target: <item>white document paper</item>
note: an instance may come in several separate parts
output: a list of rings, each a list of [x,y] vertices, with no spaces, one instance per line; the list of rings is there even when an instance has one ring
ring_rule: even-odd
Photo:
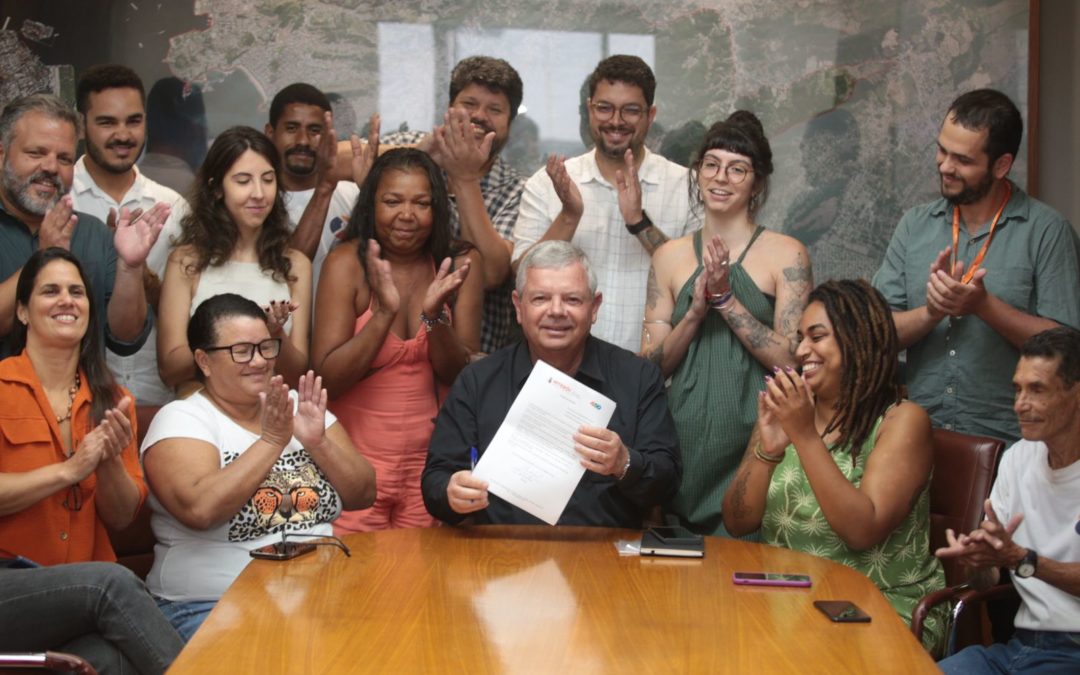
[[[557,522],[585,470],[580,463],[580,456],[574,449],[573,436],[582,425],[606,427],[615,409],[613,401],[542,361],[537,361],[528,379],[473,472],[476,477],[488,482],[490,492],[553,526]]]

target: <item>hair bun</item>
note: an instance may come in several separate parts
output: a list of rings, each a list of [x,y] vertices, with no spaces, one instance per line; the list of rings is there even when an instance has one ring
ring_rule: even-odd
[[[739,127],[745,131],[750,133],[759,138],[764,138],[765,135],[763,127],[758,117],[752,112],[745,110],[737,110],[729,115],[725,122],[733,126]]]

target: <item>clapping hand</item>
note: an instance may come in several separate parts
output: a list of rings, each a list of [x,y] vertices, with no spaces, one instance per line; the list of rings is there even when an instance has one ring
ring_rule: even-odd
[[[719,235],[714,235],[705,245],[702,258],[704,269],[704,274],[707,280],[706,293],[710,295],[722,294],[730,290],[730,280],[729,276],[730,268],[729,262],[730,252]]]
[[[327,390],[323,388],[321,376],[316,376],[314,371],[309,370],[305,375],[301,375],[298,384],[298,406],[293,422],[293,434],[305,448],[312,448],[320,445],[325,438],[325,420],[327,405]]]
[[[275,375],[270,379],[266,391],[259,394],[261,409],[261,439],[275,447],[283,449],[290,443],[293,436],[294,416],[291,402],[288,395],[289,387],[284,383],[282,375]]]
[[[470,262],[467,258],[456,270],[450,271],[452,260],[448,257],[443,260],[433,280],[427,289],[422,306],[422,310],[427,317],[434,318],[439,315],[443,307],[462,284],[469,273]]]
[[[74,211],[72,198],[70,194],[62,197],[45,213],[38,231],[39,241],[39,250],[54,247],[70,250],[70,243],[77,221]]]
[[[976,530],[969,534],[957,534],[951,529],[946,530],[947,546],[936,550],[935,555],[942,558],[957,558],[962,564],[972,567],[1014,567],[1027,551],[1015,543],[1011,537],[1023,520],[1023,514],[1015,514],[1007,524],[1002,524],[994,511],[991,500],[987,499],[984,503],[985,519]]]
[[[380,258],[380,245],[372,238],[368,244],[368,249],[366,253],[366,275],[372,298],[372,312],[396,315],[400,308],[400,296],[393,280],[390,262]]]
[[[370,119],[367,142],[363,143],[355,133],[350,136],[350,142],[352,153],[352,167],[353,181],[358,185],[362,184],[379,154],[381,117],[376,112]]]
[[[564,212],[574,218],[580,218],[584,209],[583,199],[580,190],[567,171],[565,165],[565,156],[551,155],[547,159],[546,171],[552,182],[556,194],[560,200]]]
[[[759,392],[757,408],[758,412],[758,418],[757,425],[759,436],[762,446],[762,452],[769,456],[776,457],[780,456],[791,442],[784,430],[778,418],[769,408],[766,404],[767,391]]]
[[[281,301],[271,300],[269,304],[262,307],[266,315],[267,325],[272,337],[284,337],[284,329],[292,313],[298,309],[299,304],[286,299]]]
[[[130,268],[137,268],[142,266],[156,241],[171,211],[171,207],[163,202],[159,202],[137,218],[125,207],[121,209],[117,218],[114,236],[114,245],[119,259]]]
[[[65,462],[65,466],[70,472],[68,478],[71,483],[81,481],[95,471],[101,463],[117,458],[132,441],[132,429],[126,411],[130,409],[132,401],[130,397],[124,397],[116,406],[106,411],[102,421],[84,437],[79,446]]]
[[[641,222],[644,217],[642,206],[642,193],[637,166],[635,165],[633,152],[629,147],[624,154],[624,169],[616,170],[616,181],[618,205],[626,225],[635,225]]]
[[[490,158],[490,154],[495,135],[495,131],[490,131],[481,139],[477,140],[467,111],[459,108],[452,108],[445,113],[444,124],[432,131],[432,141],[434,154],[440,157],[440,165],[452,180],[478,180],[483,176],[484,166]]]
[[[814,423],[814,396],[808,385],[801,375],[791,367],[777,368],[774,369],[774,375],[766,377],[766,387],[762,396],[764,405],[769,414],[776,418],[788,438],[792,439],[812,433],[816,435]]]

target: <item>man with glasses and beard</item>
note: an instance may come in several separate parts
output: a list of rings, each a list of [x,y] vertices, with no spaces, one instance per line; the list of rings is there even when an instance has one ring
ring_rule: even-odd
[[[119,355],[135,353],[145,342],[152,325],[143,283],[144,264],[171,210],[168,204],[156,204],[136,219],[125,208],[118,216],[114,231],[92,215],[75,212],[69,193],[72,184],[79,118],[62,100],[48,94],[35,94],[11,101],[0,114],[0,162],[2,166],[0,193],[0,337],[8,335],[15,320],[15,289],[21,267],[35,250],[56,246],[69,250],[82,262],[90,279],[92,300],[99,315],[106,345]],[[6,340],[0,347],[0,357],[10,356]]]
[[[1060,324],[1080,328],[1080,242],[1068,221],[1050,207],[1032,198],[1007,177],[1019,149],[1024,124],[1018,109],[1005,94],[983,88],[960,95],[949,108],[938,135],[936,155],[942,198],[907,211],[898,225],[873,283],[891,305],[901,346],[907,349],[907,380],[909,397],[928,411],[934,426],[1016,442],[1021,432],[1014,414],[1012,375],[1018,361],[1020,346],[1031,336]]]
[[[658,110],[653,104],[656,85],[654,74],[647,64],[637,56],[615,55],[601,61],[588,79],[589,97],[587,103],[590,134],[596,147],[584,154],[570,159],[554,156],[526,182],[514,234],[514,265],[538,242],[555,239],[570,241],[585,250],[605,292],[604,305],[596,321],[594,335],[631,351],[638,351],[646,297],[646,286],[652,252],[670,238],[677,238],[699,227],[698,219],[691,216],[687,186],[687,169],[645,149],[645,139]]]
[[[160,236],[147,257],[146,294],[151,305],[156,307],[158,293],[173,239],[180,234],[180,221],[188,210],[186,201],[174,190],[150,179],[141,173],[135,163],[142,153],[147,135],[144,83],[132,69],[118,64],[100,64],[88,68],[79,79],[76,91],[76,107],[82,118],[86,153],[75,163],[72,190],[74,208],[114,226],[120,209],[127,208],[136,215],[158,203],[170,204],[171,211]],[[161,381],[157,371],[156,330],[152,329],[145,344],[137,353],[122,357],[107,350],[108,364],[122,385],[132,393],[140,404],[163,405],[173,399],[173,391]]]

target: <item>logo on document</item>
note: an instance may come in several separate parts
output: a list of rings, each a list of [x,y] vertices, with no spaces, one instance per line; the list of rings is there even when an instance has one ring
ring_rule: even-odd
[[[590,404],[594,409],[598,410],[602,410],[602,405],[595,401],[590,401]]]
[[[553,385],[558,389],[566,393],[570,393],[572,390],[570,386],[562,382],[556,380],[550,376],[548,382]]]

